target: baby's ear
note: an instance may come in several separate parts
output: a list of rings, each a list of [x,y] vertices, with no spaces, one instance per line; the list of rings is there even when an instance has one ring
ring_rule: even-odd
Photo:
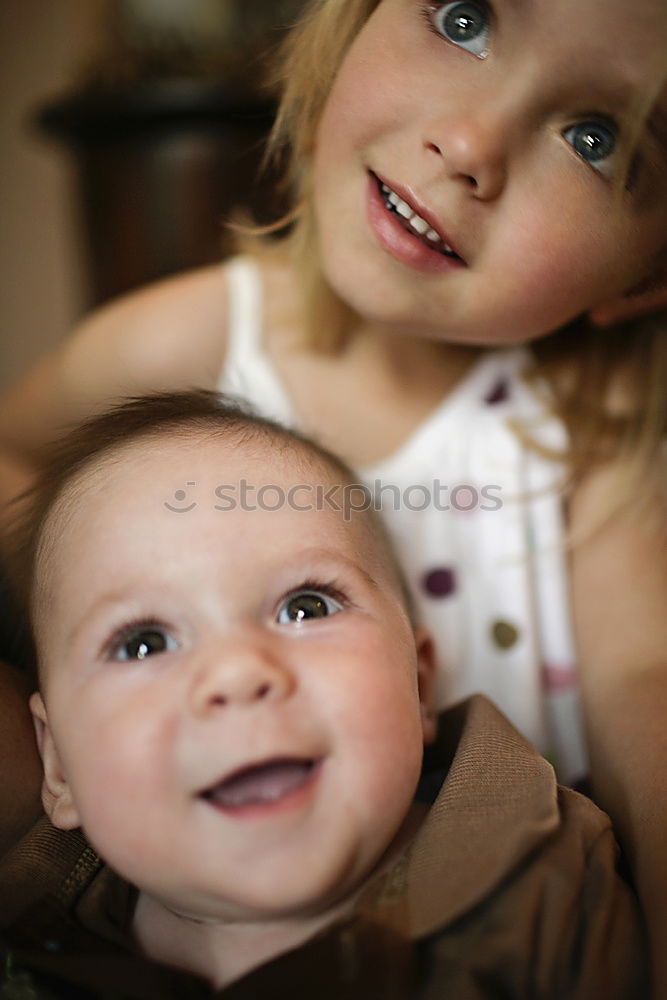
[[[32,713],[38,747],[42,761],[44,775],[42,785],[42,805],[53,825],[65,830],[80,827],[80,820],[72,798],[67,780],[64,775],[50,729],[45,705],[40,693],[36,692],[30,697],[30,708]]]
[[[590,320],[596,326],[604,328],[649,314],[655,311],[667,308],[667,261],[663,261],[661,267],[648,279],[628,292],[601,303],[590,310],[588,314]]]
[[[424,744],[432,743],[436,739],[437,729],[436,694],[436,667],[435,646],[430,632],[422,626],[417,626],[414,632],[417,658],[418,687],[421,709],[421,713]]]

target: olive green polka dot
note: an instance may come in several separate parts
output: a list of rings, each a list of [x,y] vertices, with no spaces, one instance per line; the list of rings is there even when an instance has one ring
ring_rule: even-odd
[[[492,640],[497,647],[504,650],[509,649],[515,645],[519,638],[519,631],[517,627],[506,621],[498,620],[493,623],[491,628]]]

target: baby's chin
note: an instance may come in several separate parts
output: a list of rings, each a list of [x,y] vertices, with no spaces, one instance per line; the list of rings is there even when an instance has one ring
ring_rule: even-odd
[[[203,887],[196,889],[170,887],[164,890],[154,884],[150,886],[139,886],[127,879],[137,890],[133,921],[134,929],[141,939],[142,929],[156,924],[198,928],[233,925],[317,924],[318,929],[352,909],[369,878],[391,867],[416,833],[427,809],[418,803],[410,808],[397,833],[388,846],[370,858],[342,857],[327,870],[314,872],[306,884],[299,884],[298,879],[287,879],[281,870],[273,881],[267,872],[255,885],[251,879],[248,885],[235,887],[233,893],[211,891],[210,881]]]

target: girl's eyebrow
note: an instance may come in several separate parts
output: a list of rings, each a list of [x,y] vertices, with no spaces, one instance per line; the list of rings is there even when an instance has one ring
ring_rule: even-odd
[[[657,143],[662,158],[667,161],[667,105],[663,102],[662,104],[654,106],[647,118],[646,123],[646,130]]]

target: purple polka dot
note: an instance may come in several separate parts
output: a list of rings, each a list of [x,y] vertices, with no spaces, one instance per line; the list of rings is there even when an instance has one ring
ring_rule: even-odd
[[[440,567],[426,573],[422,579],[422,584],[423,588],[428,595],[434,598],[444,598],[449,596],[455,592],[457,588],[456,575],[453,569],[445,567]]]
[[[506,401],[509,397],[509,388],[507,378],[499,378],[484,399],[484,402],[488,405],[495,405]]]

